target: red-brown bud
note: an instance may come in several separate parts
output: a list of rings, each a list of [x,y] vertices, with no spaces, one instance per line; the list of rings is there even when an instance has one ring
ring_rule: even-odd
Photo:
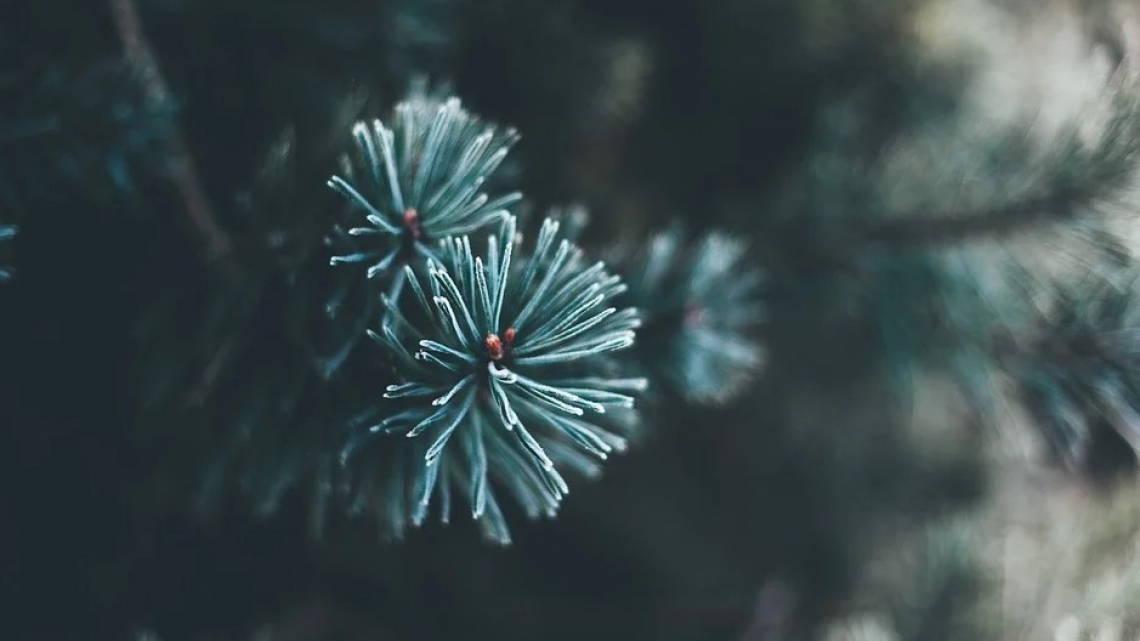
[[[500,361],[504,355],[504,351],[503,344],[499,336],[493,333],[489,333],[485,339],[485,346],[489,355],[493,361]]]
[[[417,211],[413,208],[408,208],[403,215],[403,224],[405,228],[412,236],[414,240],[419,240],[422,234],[422,229]]]

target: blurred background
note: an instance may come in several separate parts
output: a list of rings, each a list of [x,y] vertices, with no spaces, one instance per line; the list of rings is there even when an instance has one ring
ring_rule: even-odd
[[[431,639],[768,640],[1131,639],[1140,633],[1140,490],[1133,478],[1140,438],[1140,388],[1129,378],[1136,345],[1131,304],[1135,272],[1134,172],[1140,133],[1134,77],[1140,45],[1140,14],[1133,3],[1086,0],[138,0],[15,0],[0,8],[0,223],[20,230],[0,247],[0,374],[6,505],[2,569],[8,638],[256,641]],[[748,259],[766,272],[763,371],[735,401],[711,407],[668,400],[647,412],[645,435],[595,482],[578,482],[556,521],[512,520],[513,546],[487,546],[470,523],[428,524],[398,544],[382,540],[374,522],[332,514],[315,528],[312,483],[297,457],[321,446],[321,427],[348,401],[300,364],[332,330],[309,317],[330,289],[323,246],[333,194],[324,186],[357,118],[385,116],[419,77],[460,97],[470,111],[523,134],[500,179],[525,193],[524,214],[577,205],[591,212],[583,246],[596,252],[682,221],[694,233],[717,228],[749,241]]]

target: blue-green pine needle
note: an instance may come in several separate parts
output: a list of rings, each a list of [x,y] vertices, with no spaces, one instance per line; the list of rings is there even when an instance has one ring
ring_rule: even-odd
[[[747,244],[722,232],[710,232],[689,244],[678,226],[652,236],[646,249],[641,251],[624,248],[614,252],[615,262],[630,288],[622,300],[641,309],[644,325],[637,351],[651,379],[661,381],[669,389],[694,403],[721,403],[732,399],[751,380],[763,361],[763,349],[754,335],[766,315],[760,289],[764,279],[762,272],[747,261]]]
[[[402,435],[410,440],[403,478],[389,484],[386,501],[389,524],[422,524],[434,495],[443,495],[445,519],[452,488],[459,490],[488,539],[508,544],[509,534],[493,485],[509,493],[530,517],[554,516],[568,490],[562,469],[595,476],[609,453],[626,449],[626,437],[636,424],[635,396],[646,389],[646,379],[616,377],[611,357],[632,346],[640,321],[637,310],[612,305],[627,287],[600,262],[588,264],[579,249],[559,236],[559,223],[546,219],[531,256],[523,257],[515,243],[516,221],[508,215],[500,234],[489,237],[486,256],[474,256],[468,236],[442,241],[437,260],[428,260],[426,278],[405,266],[414,323],[390,300],[386,323],[370,335],[396,363],[401,381],[386,388],[384,419],[356,430],[345,444],[344,461],[376,434]]]
[[[1094,429],[1100,423],[1115,431],[1135,452],[1140,453],[1140,366],[1140,305],[1136,304],[1139,278],[1132,274],[1119,283],[1106,279],[1102,282],[1085,283],[1062,291],[1053,314],[1047,318],[1041,332],[1018,361],[1012,372],[1030,412],[1042,430],[1054,454],[1066,466],[1078,468],[1086,464]]]
[[[399,281],[404,265],[417,258],[438,259],[434,251],[438,242],[449,237],[475,232],[505,218],[510,206],[522,199],[519,192],[491,196],[484,191],[488,179],[502,163],[519,136],[513,128],[502,129],[489,125],[467,112],[456,97],[443,100],[417,94],[396,105],[391,126],[378,119],[371,122],[358,122],[353,129],[354,149],[342,158],[342,174],[331,177],[327,184],[347,199],[359,217],[358,225],[345,230],[353,245],[351,252],[332,256],[331,264],[366,264],[368,278],[389,274]]]

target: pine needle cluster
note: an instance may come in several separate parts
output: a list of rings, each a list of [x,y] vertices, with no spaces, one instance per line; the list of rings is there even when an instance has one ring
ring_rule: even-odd
[[[765,313],[760,294],[764,280],[763,272],[748,263],[746,243],[721,232],[711,232],[689,242],[680,228],[675,226],[650,238],[645,248],[624,247],[610,252],[629,286],[624,300],[641,310],[644,322],[636,353],[648,376],[659,381],[665,389],[694,403],[723,403],[732,398],[753,379],[763,360],[763,352],[755,337]]]
[[[1135,453],[1140,453],[1140,375],[1137,338],[1140,334],[1140,309],[1137,305],[1137,275],[1127,274],[1120,278],[1099,278],[1062,288],[1052,308],[1011,369],[1026,407],[1044,435],[1054,456],[1066,466],[1079,470],[1088,464],[1093,443],[1106,430],[1117,435]]]
[[[229,397],[243,436],[232,436],[212,467],[205,494],[215,505],[233,477],[265,514],[273,513],[291,488],[314,487],[313,530],[319,533],[327,513],[374,514],[386,539],[399,539],[434,512],[446,523],[460,502],[490,542],[510,543],[508,498],[529,518],[555,517],[571,486],[571,476],[598,477],[607,458],[626,449],[641,425],[636,399],[656,384],[696,401],[727,401],[750,381],[762,358],[754,333],[762,316],[760,271],[747,265],[745,243],[712,232],[688,246],[677,229],[664,233],[611,268],[576,244],[582,230],[553,213],[539,224],[532,244],[511,211],[524,197],[508,187],[498,172],[520,135],[512,129],[489,124],[467,111],[457,98],[432,95],[420,86],[394,108],[390,119],[357,120],[336,174],[327,180],[339,208],[331,212],[324,251],[293,265],[281,285],[254,288],[260,303],[246,302],[250,314],[222,315],[247,328],[263,325],[257,307],[283,295],[288,301],[283,331],[249,340],[304,347],[289,363],[311,360],[313,369],[296,371],[285,389],[271,384],[237,399],[228,394],[206,402],[201,416],[226,421],[208,408]],[[294,182],[279,179],[259,182],[258,203],[266,200],[265,190]],[[236,384],[236,372],[213,378],[217,392]],[[225,370],[244,359],[216,349]],[[659,350],[654,363],[643,357]]]
[[[457,486],[491,540],[509,543],[509,533],[489,481],[499,481],[531,517],[554,516],[569,487],[559,468],[595,477],[601,470],[596,463],[627,447],[621,432],[635,427],[634,400],[648,383],[643,379],[613,378],[610,356],[631,347],[640,322],[636,309],[609,306],[625,288],[620,279],[607,273],[603,263],[585,264],[582,251],[558,237],[558,222],[546,220],[532,254],[517,256],[515,221],[510,217],[498,234],[488,239],[486,256],[474,256],[468,236],[448,240],[440,263],[428,262],[426,283],[405,266],[414,304],[407,316],[389,299],[388,322],[369,334],[395,362],[400,382],[388,385],[384,397],[389,400],[379,421],[351,436],[341,454],[345,462],[369,436],[397,433],[416,441],[417,462],[410,479],[421,483],[411,522],[421,523],[435,492],[447,493],[446,485]]]

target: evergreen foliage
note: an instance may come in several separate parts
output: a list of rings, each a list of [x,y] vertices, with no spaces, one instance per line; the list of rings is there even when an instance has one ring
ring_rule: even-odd
[[[648,377],[661,382],[670,392],[697,403],[723,403],[739,393],[752,378],[762,361],[762,352],[755,335],[764,315],[760,292],[764,276],[746,260],[747,244],[722,232],[710,232],[689,243],[680,229],[676,227],[649,238],[644,249],[624,247],[610,252],[629,286],[625,301],[641,310],[643,321],[637,351]]]
[[[18,231],[17,227],[13,225],[0,225],[0,243],[4,243],[0,247],[5,248],[15,237]],[[7,281],[13,277],[13,272],[11,268],[6,266],[7,260],[0,264],[0,282]]]
[[[78,191],[96,199],[113,202],[139,196],[140,180],[165,174],[168,163],[165,146],[175,112],[174,105],[148,97],[137,74],[125,64],[114,59],[98,62],[78,71],[24,69],[0,82],[0,97],[8,107],[0,121],[0,202],[5,208],[28,211],[40,200]]]
[[[456,97],[441,101],[418,94],[396,105],[391,129],[381,121],[360,122],[352,129],[355,140],[354,156],[342,159],[342,176],[330,178],[328,185],[344,196],[369,224],[350,228],[343,233],[357,240],[354,253],[332,256],[331,264],[366,263],[368,278],[395,273],[396,290],[402,282],[403,268],[412,258],[433,257],[432,246],[442,239],[479,230],[507,214],[506,208],[522,199],[518,192],[490,198],[483,190],[484,184],[504,159],[518,137],[513,130],[498,131],[467,114]]]
[[[1091,278],[1060,291],[1041,324],[1013,360],[1013,374],[1026,405],[1057,460],[1075,469],[1082,469],[1088,464],[1094,442],[1105,428],[1114,433],[1136,453],[1140,453],[1140,417],[1137,413],[1140,389],[1137,373],[1135,336],[1140,329],[1140,319],[1136,306],[1136,275],[1130,272],[1112,277]]]
[[[390,473],[410,476],[390,480],[392,510],[407,512],[413,525],[422,523],[435,492],[442,492],[446,519],[448,486],[456,484],[489,538],[504,544],[511,539],[490,482],[504,486],[531,517],[554,516],[569,487],[558,469],[567,469],[593,476],[600,470],[587,454],[603,460],[612,452],[626,449],[626,440],[619,434],[635,425],[633,417],[623,415],[646,385],[646,380],[614,378],[606,357],[631,346],[640,321],[635,309],[608,306],[625,288],[620,279],[607,273],[602,262],[587,266],[581,251],[558,236],[559,223],[546,219],[531,255],[516,256],[514,219],[510,217],[497,236],[489,237],[486,256],[474,256],[468,236],[443,241],[441,263],[428,262],[426,283],[407,266],[408,282],[419,308],[405,316],[390,300],[388,322],[369,336],[383,347],[395,365],[399,382],[387,386],[384,398],[394,400],[367,415],[374,425],[359,424],[342,451],[344,461],[372,434],[401,434],[415,440],[410,471],[395,467]],[[403,523],[405,515],[398,513],[390,520]]]
[[[1071,523],[1091,535],[1066,581],[1097,580],[1089,599],[1015,591],[990,580],[1020,559],[1006,549],[1009,511],[988,504],[999,494],[1059,530],[1076,511],[1047,509],[1045,498],[1113,492],[1102,471],[1129,487],[1140,464],[1136,193],[1140,144],[1137,19],[1110,0],[868,0],[542,0],[281,0],[107,0],[88,4],[44,0],[0,15],[0,267],[0,333],[0,393],[17,496],[10,582],[20,597],[50,599],[59,631],[9,634],[21,638],[126,638],[129,629],[157,638],[249,638],[254,629],[290,638],[801,639],[864,634],[903,639],[1011,639],[1010,614],[1035,600],[1080,612],[1094,628],[1135,631],[1135,583],[1104,569],[1135,556],[1136,511],[1109,505],[1110,527]],[[1062,466],[1044,466],[1018,437],[1022,423]],[[448,526],[458,513],[500,551]],[[1030,635],[1044,639],[1058,630],[1052,609]],[[89,571],[69,590],[58,579]],[[1009,484],[1024,474],[1036,493]]]

